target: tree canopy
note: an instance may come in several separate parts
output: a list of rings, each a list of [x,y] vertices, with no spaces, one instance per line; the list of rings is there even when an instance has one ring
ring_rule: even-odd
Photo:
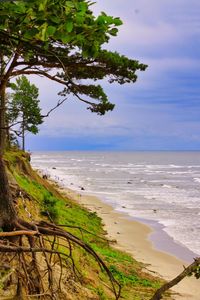
[[[66,96],[70,94],[75,95],[78,100],[85,102],[91,111],[103,115],[107,111],[113,109],[114,105],[110,103],[102,87],[94,81],[105,79],[111,83],[116,82],[120,84],[135,82],[137,78],[136,71],[147,69],[145,65],[114,52],[102,50],[102,45],[108,42],[110,37],[117,35],[118,29],[117,27],[122,24],[121,18],[109,16],[102,12],[99,16],[95,17],[91,9],[92,3],[89,1],[81,0],[66,1],[62,0],[26,1],[8,1],[1,3],[0,12],[0,32],[1,54],[1,82],[22,74],[27,75],[34,74],[46,77],[59,83],[63,84],[64,88],[60,95]]]
[[[11,94],[10,100],[8,106],[7,113],[9,121],[9,125],[10,127],[13,123],[19,126],[18,130],[14,130],[19,137],[22,137],[22,149],[25,150],[25,135],[27,131],[33,134],[38,133],[38,125],[42,124],[43,120],[41,114],[41,110],[39,106],[39,99],[38,101],[39,92],[38,88],[33,84],[31,84],[29,80],[23,75],[16,79],[16,83],[12,83],[11,88],[15,92]]]

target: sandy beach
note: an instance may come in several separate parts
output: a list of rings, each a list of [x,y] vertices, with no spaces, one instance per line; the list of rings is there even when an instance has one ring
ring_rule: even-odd
[[[173,255],[156,249],[154,244],[150,241],[149,237],[153,230],[150,226],[134,220],[131,220],[124,215],[113,210],[113,208],[96,197],[78,193],[70,189],[59,188],[61,192],[81,204],[88,209],[96,212],[102,219],[109,239],[118,241],[115,245],[118,249],[128,252],[137,260],[145,264],[146,271],[150,272],[168,281],[176,277],[179,273],[183,271],[184,266],[187,266],[189,263],[179,258],[181,255]],[[172,299],[179,300],[200,300],[200,281],[195,279],[194,277],[188,277],[183,280],[176,286],[173,289],[174,294]],[[174,243],[175,252],[180,251],[184,252],[184,248],[179,247]],[[169,242],[173,245],[172,241]]]

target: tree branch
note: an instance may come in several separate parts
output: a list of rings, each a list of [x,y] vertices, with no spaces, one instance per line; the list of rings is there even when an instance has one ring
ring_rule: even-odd
[[[200,257],[196,258],[195,258],[193,263],[188,266],[189,267],[185,268],[183,272],[182,272],[176,277],[170,281],[166,283],[158,289],[154,295],[150,300],[158,300],[162,299],[162,296],[164,292],[165,292],[175,285],[176,285],[187,276],[191,275],[195,270],[199,265],[200,267]]]
[[[14,77],[14,76],[23,75],[38,75],[46,77],[63,85],[68,86],[68,82],[62,80],[57,78],[56,76],[53,76],[49,74],[44,71],[38,70],[30,70],[26,71],[21,70],[13,72],[12,72],[11,76]]]
[[[57,108],[61,105],[67,100],[69,99],[67,97],[65,98],[61,100],[61,99],[57,102],[56,106],[55,106],[48,111],[46,115],[41,115],[42,118],[48,117],[50,114],[51,113]]]
[[[78,93],[73,91],[73,93],[78,99],[79,100],[82,102],[83,102],[92,106],[94,107],[97,105],[93,102],[91,102],[82,98],[78,95]]]
[[[69,84],[71,84],[77,89],[76,85],[75,85],[71,79],[67,79],[69,80],[67,82],[49,74],[44,71],[39,70],[35,70],[23,71],[19,70],[12,73],[12,76],[22,75],[38,75],[43,76],[49,78],[49,79],[57,82],[68,87],[69,87]],[[84,99],[80,97],[76,91],[72,91],[73,95],[77,97],[80,101],[90,105],[93,106],[97,105],[96,104],[87,100]]]
[[[4,127],[0,127],[0,131],[2,129],[7,129],[5,130],[12,128],[14,126],[22,123],[22,121],[18,121],[16,122]]]
[[[18,236],[24,235],[28,236],[26,235],[30,236],[38,234],[38,231],[21,230],[20,230],[16,231],[6,232],[0,232],[0,238],[3,237]]]
[[[20,46],[19,44],[16,50],[12,60],[8,69],[5,75],[4,75],[2,80],[1,81],[0,87],[4,85],[5,84],[7,84],[7,82],[11,74],[13,69],[15,66],[15,64],[20,55],[19,51],[20,47]]]

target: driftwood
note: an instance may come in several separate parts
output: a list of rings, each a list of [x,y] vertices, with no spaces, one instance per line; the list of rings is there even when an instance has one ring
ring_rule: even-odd
[[[182,272],[176,277],[170,281],[166,283],[158,289],[154,295],[150,300],[158,300],[162,299],[162,296],[164,293],[165,292],[171,288],[176,285],[187,276],[195,275],[195,276],[198,280],[200,277],[200,272],[198,268],[200,267],[200,257],[196,258],[195,258],[193,263],[188,266],[189,267],[184,268],[183,272]]]

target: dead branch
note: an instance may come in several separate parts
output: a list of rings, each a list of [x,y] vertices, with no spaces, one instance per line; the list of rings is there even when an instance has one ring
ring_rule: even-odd
[[[51,113],[66,101],[68,98],[67,97],[61,100],[62,99],[60,99],[55,106],[48,111],[46,115],[41,115],[42,118],[48,117],[50,114]]]
[[[196,258],[195,258],[193,263],[191,264],[186,268],[185,268],[183,272],[182,272],[176,277],[170,281],[166,283],[158,289],[154,295],[150,300],[158,300],[162,299],[162,297],[163,293],[170,289],[172,287],[176,285],[187,276],[189,276],[193,274],[198,266],[200,266],[200,257]]]
[[[37,253],[45,251],[47,253],[52,253],[57,254],[59,253],[63,255],[67,255],[65,253],[56,251],[55,250],[51,250],[46,248],[36,248],[21,246],[9,246],[1,244],[0,245],[0,252],[5,252],[22,253]]]
[[[0,238],[3,237],[19,236],[24,235],[28,236],[32,236],[38,234],[38,231],[34,231],[22,230],[18,230],[20,231],[5,232],[0,232]]]
[[[89,234],[94,236],[98,238],[99,239],[103,240],[107,242],[109,242],[109,241],[108,239],[101,236],[95,234],[87,230],[82,227],[73,225],[71,225],[63,224],[65,225],[61,224],[56,225],[59,227],[65,227],[74,229],[78,229],[81,233],[82,235],[82,231]]]

